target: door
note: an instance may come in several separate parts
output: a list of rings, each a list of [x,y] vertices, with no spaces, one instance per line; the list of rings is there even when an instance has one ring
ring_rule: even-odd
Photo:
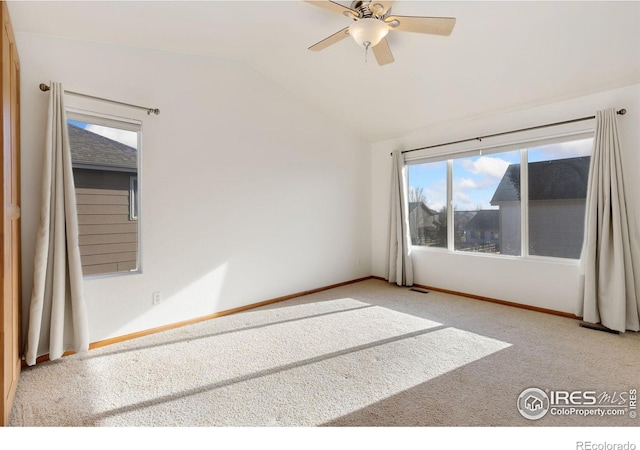
[[[2,68],[0,75],[1,85],[1,139],[3,164],[0,179],[0,191],[2,202],[0,225],[0,250],[2,307],[0,311],[0,358],[3,362],[0,377],[2,388],[0,425],[7,424],[16,390],[21,365],[20,344],[20,285],[21,281],[20,270],[20,203],[19,128],[19,62],[8,14],[6,3],[1,1],[0,17],[2,26],[1,44]]]

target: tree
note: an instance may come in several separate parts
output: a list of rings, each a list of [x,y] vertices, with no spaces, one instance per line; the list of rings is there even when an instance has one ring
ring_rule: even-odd
[[[410,187],[409,192],[409,202],[414,203],[414,202],[423,203],[426,205],[427,200],[426,195],[423,188],[421,187]]]
[[[447,221],[448,223],[447,209],[446,205],[442,206],[439,212],[439,218],[440,226],[438,229],[436,234],[437,246],[447,248]]]

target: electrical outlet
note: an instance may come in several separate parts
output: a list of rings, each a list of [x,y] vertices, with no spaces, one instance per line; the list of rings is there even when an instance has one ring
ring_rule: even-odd
[[[162,301],[162,293],[158,291],[157,291],[153,293],[152,298],[152,303],[153,305],[157,305],[161,303]]]

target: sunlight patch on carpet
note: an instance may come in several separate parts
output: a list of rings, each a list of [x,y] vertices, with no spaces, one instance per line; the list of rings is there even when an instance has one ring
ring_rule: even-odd
[[[21,414],[26,426],[30,417],[39,424],[57,425],[55,417],[42,412],[46,408],[63,409],[65,417],[77,417],[77,422],[64,425],[135,426],[313,426],[338,418],[504,349],[510,344],[408,314],[346,298],[331,301],[262,309],[205,322],[65,358],[63,364],[48,365],[49,370],[60,370],[60,385],[50,397],[42,396],[40,405],[24,405]],[[91,398],[90,402],[75,403],[72,395],[61,394],[82,391],[78,398]],[[37,370],[30,370],[22,376],[37,376]]]

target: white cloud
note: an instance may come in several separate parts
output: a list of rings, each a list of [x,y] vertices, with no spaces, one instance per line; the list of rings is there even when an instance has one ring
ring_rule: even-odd
[[[422,194],[424,195],[425,199],[424,201],[425,205],[435,211],[440,211],[444,207],[444,203],[440,200],[446,198],[446,193],[441,191],[438,185],[435,187],[439,190],[436,190],[428,188],[423,188]],[[417,188],[413,186],[409,186],[409,197],[410,201],[415,201]]]
[[[425,189],[425,193],[429,199],[438,198],[446,198],[446,182],[443,181],[442,183],[435,183]]]
[[[444,208],[444,204],[440,202],[427,202],[427,206],[432,210],[438,212],[439,212]]]
[[[457,192],[454,196],[456,201],[462,203],[466,205],[471,205],[471,198],[467,195],[461,192]]]
[[[463,178],[458,181],[458,188],[461,190],[470,190],[479,188],[480,186],[475,180],[468,178]]]
[[[454,191],[469,191],[480,190],[488,188],[493,188],[497,187],[497,181],[495,178],[488,176],[484,176],[479,180],[475,180],[471,178],[456,178],[454,181]]]
[[[501,179],[510,164],[509,162],[498,157],[481,156],[474,161],[468,159],[461,161],[464,168],[474,174],[486,175],[495,179]]]
[[[592,146],[592,139],[586,139],[566,142],[564,143],[554,144],[538,148],[532,149],[531,152],[538,152],[545,158],[550,160],[584,156],[588,156],[591,154]]]
[[[93,133],[103,136],[107,138],[124,144],[133,148],[137,148],[137,133],[130,131],[124,130],[108,127],[91,124],[88,124],[85,129]]]

